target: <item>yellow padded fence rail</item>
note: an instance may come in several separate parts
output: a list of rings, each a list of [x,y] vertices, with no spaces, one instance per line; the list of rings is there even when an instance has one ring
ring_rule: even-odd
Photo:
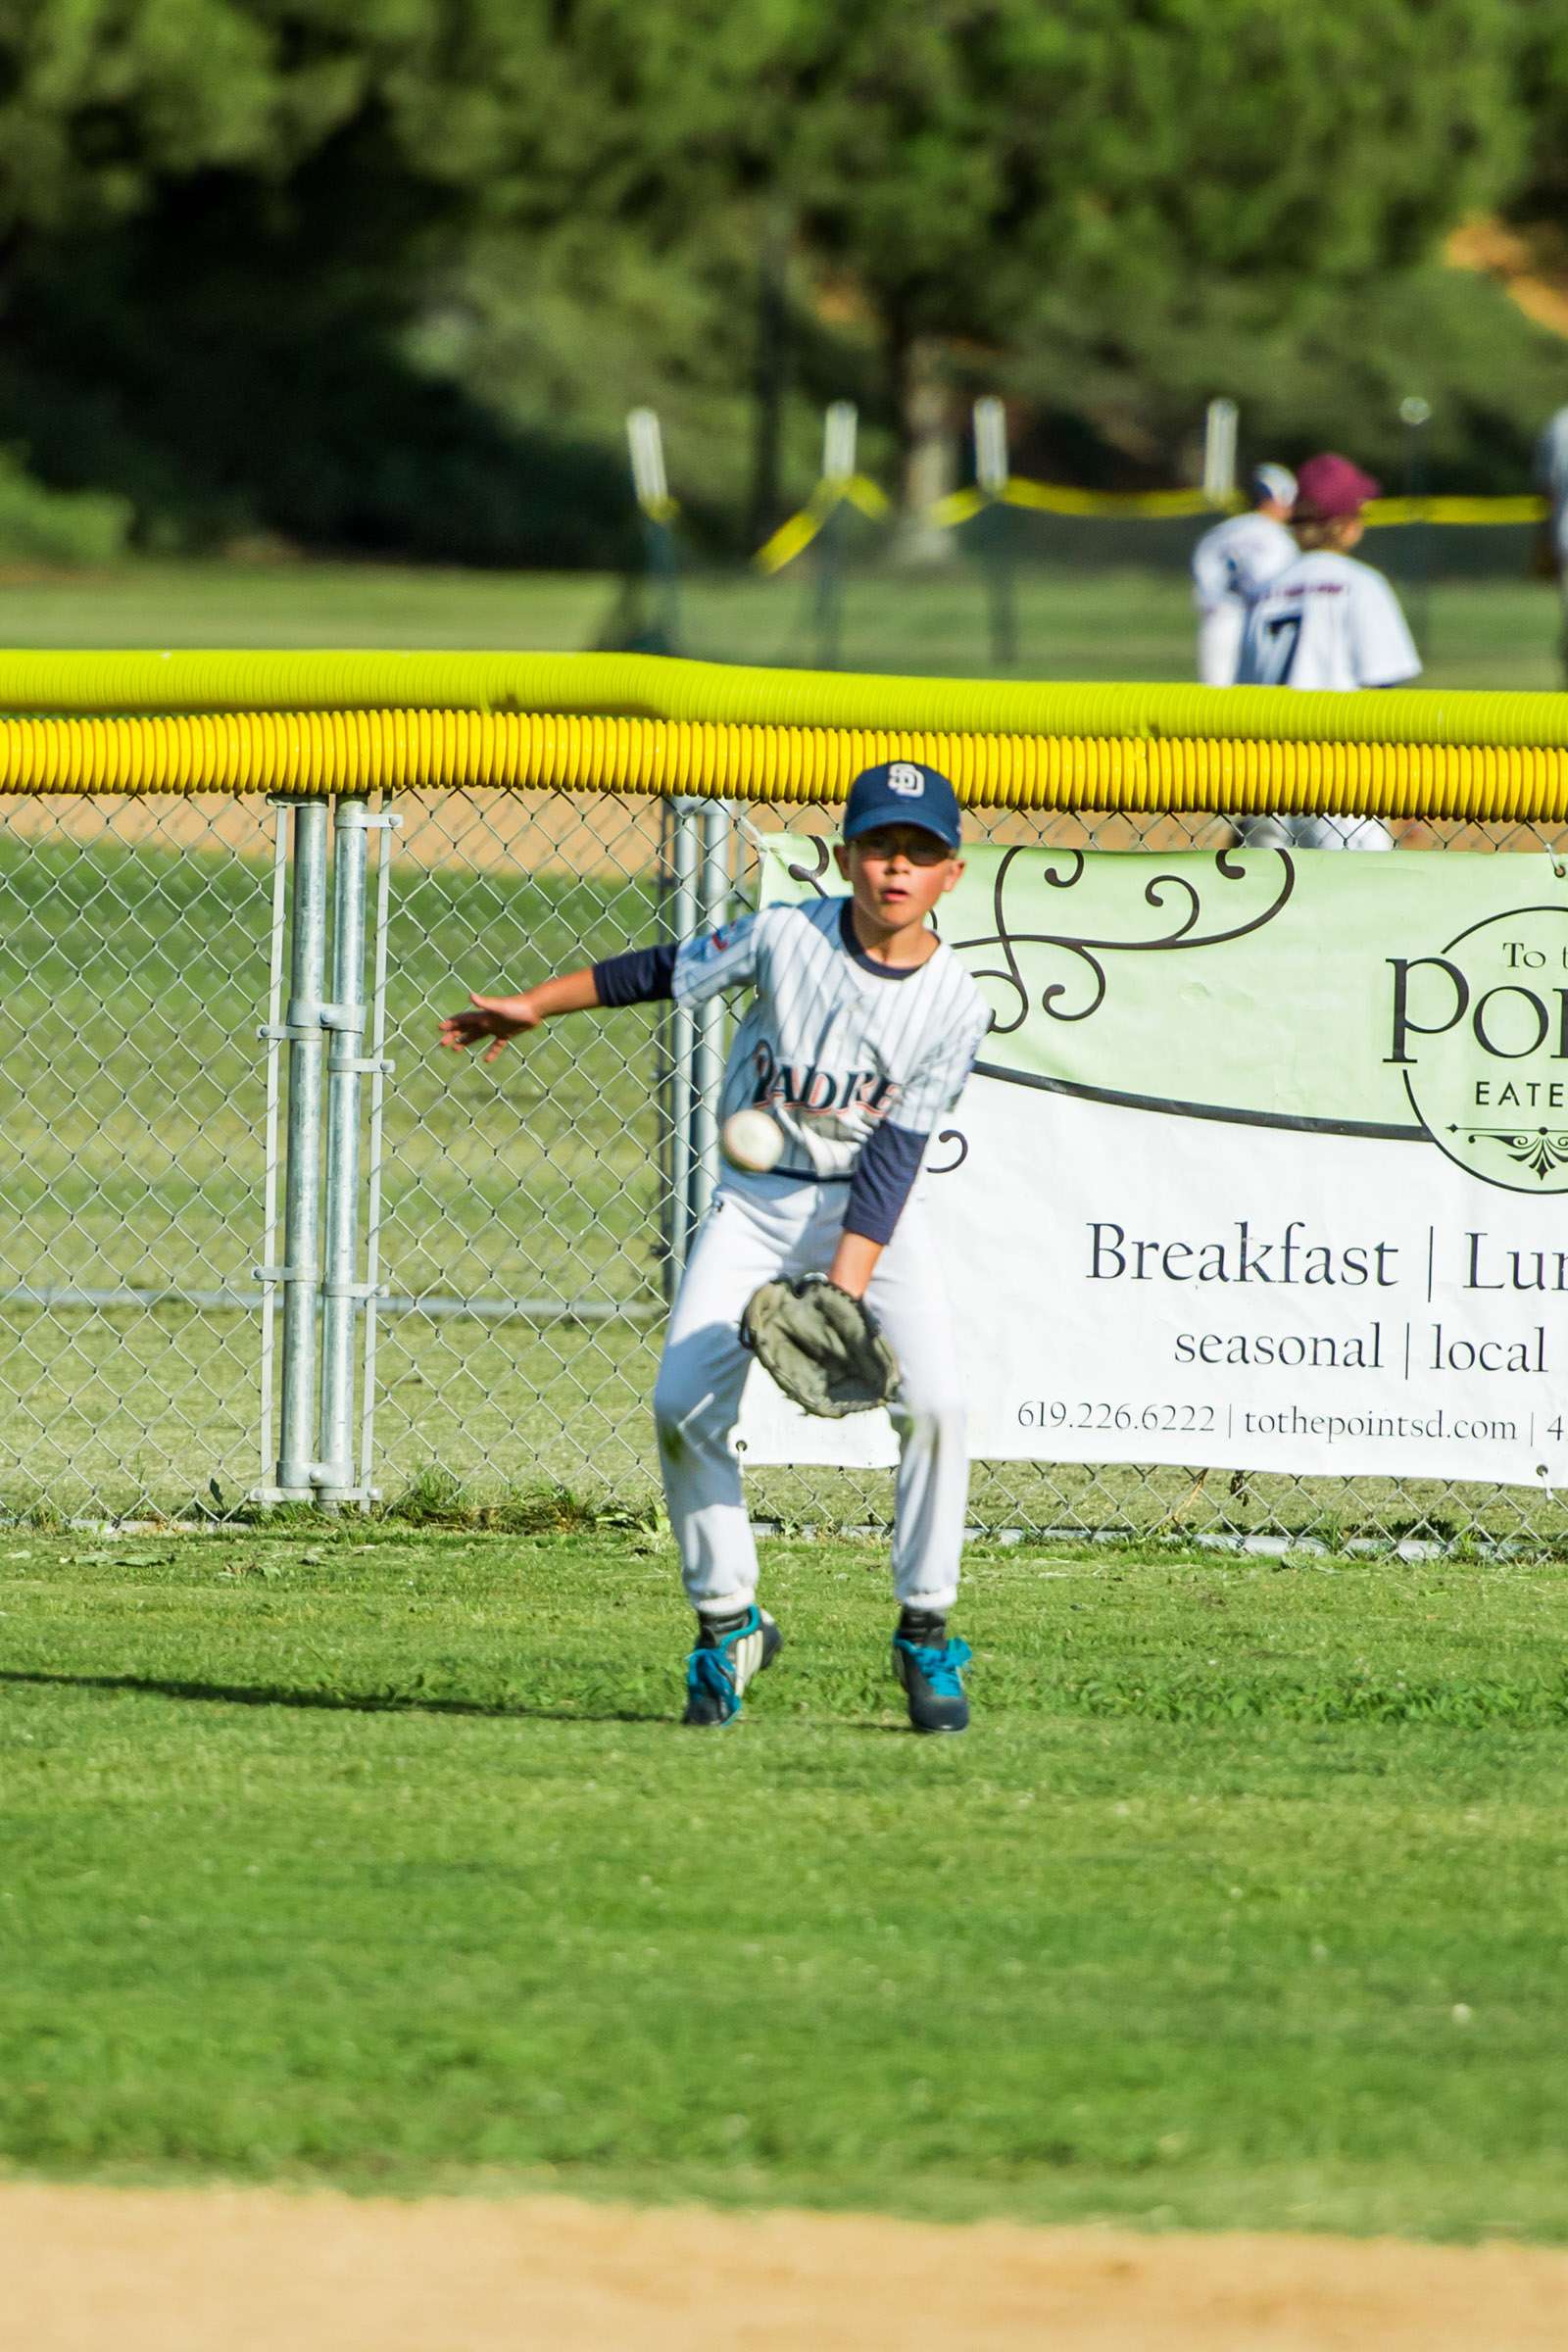
[[[971,804],[1026,808],[1229,810],[1280,808],[1555,822],[1568,816],[1568,696],[1410,691],[1350,695],[1172,685],[1087,685],[904,678],[735,667],[644,656],[182,652],[0,655],[0,792],[337,792],[451,785],[530,786],[786,801],[839,799],[858,766],[887,757],[922,758],[945,769]]]
[[[1072,738],[1161,738],[1568,750],[1568,696],[1558,693],[1406,690],[1347,694],[1172,684],[1030,682],[907,677],[732,665],[632,654],[525,654],[324,651],[277,652],[0,652],[0,713],[282,712],[430,710],[660,719],[702,723]]]
[[[522,787],[720,797],[743,802],[837,802],[860,766],[893,757],[925,760],[950,775],[966,805],[1042,809],[1241,812],[1287,808],[1555,823],[1568,817],[1568,748],[1242,740],[1231,737],[1007,735],[849,727],[829,728],[452,710],[401,710],[19,718],[0,724],[0,794],[278,793],[305,796],[439,787]]]

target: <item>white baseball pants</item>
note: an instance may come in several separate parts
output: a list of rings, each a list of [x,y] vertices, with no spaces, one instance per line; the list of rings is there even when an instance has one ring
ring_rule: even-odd
[[[1240,598],[1226,600],[1202,612],[1198,631],[1198,668],[1200,681],[1206,685],[1229,687],[1236,682],[1245,629],[1246,608]]]
[[[654,1405],[664,1493],[687,1593],[694,1605],[716,1611],[743,1608],[755,1598],[758,1566],[733,1434],[751,1357],[738,1337],[739,1320],[752,1292],[768,1279],[828,1270],[841,1233],[850,1187],[768,1177],[725,1182],[699,1232],[674,1304],[655,1391]],[[956,1597],[968,1481],[965,1403],[936,1250],[916,1196],[906,1205],[866,1295],[899,1362],[904,1379],[891,1415],[900,1444],[892,1564],[896,1596],[912,1606],[946,1611]]]
[[[1275,849],[1292,848],[1368,853],[1392,851],[1395,847],[1393,833],[1381,817],[1296,813],[1292,814],[1243,816],[1235,820],[1242,847]]]

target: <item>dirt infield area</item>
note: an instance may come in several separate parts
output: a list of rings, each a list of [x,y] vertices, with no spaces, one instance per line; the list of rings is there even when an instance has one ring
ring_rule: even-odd
[[[1568,2342],[1568,2254],[1499,2245],[1468,2249],[1287,2236],[1145,2236],[1096,2229],[955,2228],[857,2217],[612,2208],[558,2199],[393,2201],[252,2190],[160,2191],[14,2185],[0,2189],[0,2345],[34,2352],[456,2352],[625,2347],[627,2352],[682,2352],[709,2336],[751,2352],[872,2352],[928,2340],[981,2352],[1528,2352]]]

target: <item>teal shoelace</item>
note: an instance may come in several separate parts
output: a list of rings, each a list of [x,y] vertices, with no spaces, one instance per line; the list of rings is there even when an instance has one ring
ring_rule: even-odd
[[[934,1691],[941,1696],[962,1696],[961,1670],[973,1658],[970,1646],[960,1638],[950,1639],[942,1647],[915,1644],[900,1637],[900,1645],[915,1664]]]

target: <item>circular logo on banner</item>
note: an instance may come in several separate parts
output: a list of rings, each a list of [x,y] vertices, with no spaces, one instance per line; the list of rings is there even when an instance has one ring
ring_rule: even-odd
[[[1460,934],[1437,956],[1389,959],[1393,977],[1389,1061],[1401,1068],[1409,1101],[1426,1131],[1446,1155],[1484,1181],[1511,1191],[1538,1195],[1568,1192],[1568,906],[1536,906],[1493,916]]]

